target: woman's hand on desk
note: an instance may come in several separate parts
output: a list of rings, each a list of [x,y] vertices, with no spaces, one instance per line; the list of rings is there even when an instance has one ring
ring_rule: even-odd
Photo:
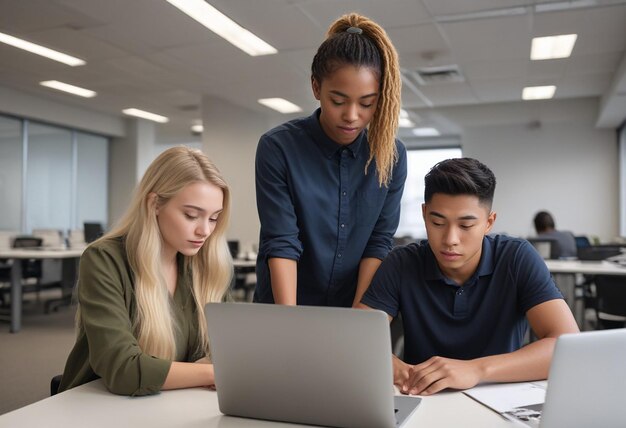
[[[410,367],[408,377],[403,383],[397,384],[403,394],[420,395],[430,395],[447,388],[460,389],[465,389],[473,387],[480,382],[482,374],[482,368],[477,360],[459,360],[446,358],[435,356],[422,363]],[[395,369],[396,365],[394,363],[394,380],[395,378]]]
[[[211,365],[210,369],[213,374],[213,383],[214,381],[214,371],[212,363],[208,358],[209,357],[204,357],[194,362],[197,364],[206,364]],[[214,383],[206,386],[211,390],[215,391],[216,389],[216,387]]]

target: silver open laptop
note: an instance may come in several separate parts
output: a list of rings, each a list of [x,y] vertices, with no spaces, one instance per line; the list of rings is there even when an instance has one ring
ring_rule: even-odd
[[[400,426],[418,406],[420,398],[394,395],[388,318],[383,312],[356,309],[235,303],[212,303],[205,307],[212,358],[215,367],[216,385],[220,410],[223,414],[252,418],[338,427],[357,427],[394,428]]]
[[[617,329],[564,335],[559,337],[550,367],[546,399],[543,408],[540,425],[543,428],[554,428],[599,427],[606,428],[626,426],[626,329]]]

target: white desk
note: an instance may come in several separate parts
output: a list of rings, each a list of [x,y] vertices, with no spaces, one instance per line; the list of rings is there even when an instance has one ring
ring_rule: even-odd
[[[63,261],[62,266],[62,287],[65,298],[67,293],[71,294],[76,278],[78,261],[85,248],[75,248],[73,249],[60,249],[56,250],[48,249],[0,249],[0,258],[13,260],[11,271],[11,321],[10,332],[17,333],[21,328],[22,302],[22,289],[21,284],[22,276],[20,259],[60,259]]]
[[[253,273],[256,266],[256,260],[238,259],[233,259],[233,265],[235,269],[252,269]]]
[[[0,416],[0,428],[17,427],[30,427],[67,428],[88,426],[94,428],[146,427],[155,428],[187,427],[202,428],[244,428],[293,427],[301,425],[287,424],[224,416],[219,411],[216,392],[201,388],[170,391],[164,391],[158,395],[134,398],[114,395],[107,391],[100,380],[98,380]],[[444,427],[482,428],[487,427],[510,427],[515,426],[499,415],[459,392],[444,392],[431,397],[424,397],[423,401],[407,423],[405,428]]]
[[[593,274],[597,275],[601,274],[606,275],[626,275],[626,268],[615,263],[604,261],[592,261],[570,260],[544,260],[551,273],[556,274],[566,273],[573,274],[577,273],[586,274]]]
[[[546,265],[552,274],[557,285],[563,294],[581,329],[584,327],[584,306],[581,301],[576,299],[575,293],[576,279],[575,274],[600,275],[621,275],[626,276],[626,268],[615,263],[604,261],[559,260],[545,260]]]

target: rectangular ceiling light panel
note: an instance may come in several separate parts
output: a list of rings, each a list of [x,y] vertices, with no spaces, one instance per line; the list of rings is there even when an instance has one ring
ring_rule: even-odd
[[[153,121],[160,123],[165,123],[169,121],[167,117],[156,114],[138,109],[134,108],[124,109],[122,112],[128,115],[145,119]]]
[[[58,81],[53,80],[39,82],[41,85],[47,87],[79,96],[87,98],[91,98],[96,96],[96,92],[91,90],[72,85]]]
[[[0,33],[0,42],[4,43],[23,50],[63,63],[70,66],[80,66],[86,64],[84,60],[77,58],[31,42],[3,33]]]
[[[266,42],[238,24],[203,0],[166,0],[171,4],[204,26],[251,56],[256,56],[274,54],[279,51]]]
[[[300,107],[282,98],[266,98],[264,99],[258,99],[259,103],[280,112],[284,114],[300,112],[303,110]]]
[[[532,39],[531,54],[531,60],[544,60],[551,59],[566,58],[570,56],[577,38],[577,34],[569,34],[567,35],[562,35],[543,37],[537,37]]]
[[[553,97],[557,86],[550,85],[552,86],[544,86],[526,87],[523,89],[522,98],[524,100],[530,100],[549,99]]]

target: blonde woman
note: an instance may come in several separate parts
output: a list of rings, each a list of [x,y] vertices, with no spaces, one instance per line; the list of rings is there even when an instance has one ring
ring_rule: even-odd
[[[271,130],[261,137],[256,153],[256,181],[257,203],[261,226],[255,301],[267,303],[330,306],[350,306],[357,304],[382,260],[392,248],[392,238],[399,224],[400,205],[407,169],[406,151],[401,142],[395,138],[399,122],[401,81],[397,54],[385,31],[369,18],[353,13],[340,18],[332,24],[312,63],[311,83],[313,93],[321,107],[308,117],[290,121]]]
[[[177,147],[165,151],[152,162],[138,186],[129,209],[117,227],[88,247],[81,258],[78,287],[77,341],[68,358],[60,386],[60,392],[101,377],[110,392],[125,395],[143,395],[156,393],[161,390],[214,385],[213,365],[209,363],[206,327],[203,309],[206,303],[224,300],[232,274],[232,262],[225,239],[230,203],[229,189],[217,169],[207,157],[199,151],[183,147]]]

